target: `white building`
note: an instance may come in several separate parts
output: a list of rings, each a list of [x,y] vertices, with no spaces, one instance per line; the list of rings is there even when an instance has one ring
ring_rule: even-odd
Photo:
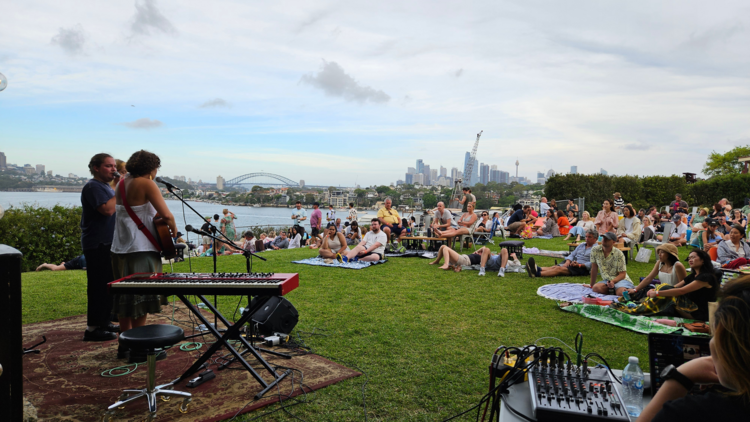
[[[224,190],[225,180],[222,176],[218,175],[216,181],[216,185],[218,190]]]

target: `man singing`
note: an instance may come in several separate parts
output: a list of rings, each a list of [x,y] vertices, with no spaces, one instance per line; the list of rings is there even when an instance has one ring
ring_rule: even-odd
[[[116,340],[119,326],[110,323],[110,316],[112,308],[112,297],[108,294],[107,283],[114,281],[110,253],[115,227],[115,193],[108,183],[119,180],[114,157],[102,152],[92,157],[88,167],[93,177],[82,189],[81,197],[82,209],[81,228],[82,232],[81,241],[82,247],[87,264],[87,327],[82,341],[101,341]]]

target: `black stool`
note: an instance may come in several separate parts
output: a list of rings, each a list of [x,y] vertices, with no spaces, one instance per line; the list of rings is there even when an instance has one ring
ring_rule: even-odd
[[[155,367],[157,353],[164,347],[173,345],[184,339],[184,333],[180,327],[163,324],[157,324],[134,328],[119,335],[119,343],[124,348],[129,348],[133,351],[147,351],[148,373],[147,389],[125,389],[116,403],[108,407],[105,418],[112,417],[116,409],[142,397],[146,397],[150,413],[148,419],[150,421],[156,418],[156,395],[161,395],[162,399],[166,401],[165,397],[174,396],[185,397],[179,411],[186,413],[191,399],[192,394],[168,389],[173,386],[174,381],[163,385],[155,386]]]

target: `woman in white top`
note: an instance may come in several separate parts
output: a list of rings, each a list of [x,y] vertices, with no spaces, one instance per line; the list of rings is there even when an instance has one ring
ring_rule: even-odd
[[[647,277],[644,278],[635,288],[627,290],[630,296],[648,287],[655,278],[658,278],[660,284],[668,284],[673,286],[684,280],[687,275],[684,265],[680,262],[677,248],[675,245],[667,243],[661,245],[656,248],[658,259],[654,267]]]
[[[288,249],[300,248],[301,246],[301,234],[299,234],[295,226],[293,226],[290,231],[290,239]]]
[[[150,272],[162,272],[162,264],[159,250],[138,227],[127,211],[121,196],[125,196],[126,202],[156,240],[158,236],[153,221],[157,213],[165,221],[172,233],[177,233],[175,220],[168,208],[157,185],[153,180],[161,163],[159,157],[152,153],[142,150],[131,155],[126,165],[129,174],[121,180],[116,190],[116,221],[111,253],[114,277],[118,279],[135,273]],[[145,325],[148,313],[161,313],[161,304],[167,303],[165,298],[157,295],[129,295],[123,294],[114,296],[113,312],[118,315],[121,332]],[[118,350],[118,356],[123,357],[124,351]]]
[[[618,239],[623,241],[626,243],[637,242],[641,234],[641,224],[639,219],[635,216],[635,212],[631,205],[625,205],[622,210],[624,218],[619,221],[617,233]]]
[[[322,244],[320,247],[319,254],[322,258],[333,259],[344,255],[348,250],[346,238],[341,232],[339,232],[335,224],[328,224]]]
[[[582,215],[582,219],[572,228],[564,240],[568,240],[572,235],[576,235],[576,242],[580,242],[581,236],[585,236],[586,231],[592,228],[595,228],[593,219],[591,221],[590,214],[585,210]]]

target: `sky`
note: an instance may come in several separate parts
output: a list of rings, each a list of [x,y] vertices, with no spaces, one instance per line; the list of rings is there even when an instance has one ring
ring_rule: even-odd
[[[123,160],[141,148],[160,155],[163,174],[212,181],[262,171],[317,185],[365,186],[395,182],[420,158],[432,168],[462,168],[465,155],[482,129],[477,160],[513,174],[516,159],[520,160],[519,175],[535,179],[537,171],[567,172],[575,164],[581,173],[664,175],[700,172],[709,153],[750,143],[750,4],[746,1],[489,1],[242,1],[146,0],[107,2],[79,0],[4,1],[0,31],[0,72],[7,77],[8,87],[0,93],[0,149],[12,164],[44,164],[56,173],[86,175],[89,157],[103,151]]]

